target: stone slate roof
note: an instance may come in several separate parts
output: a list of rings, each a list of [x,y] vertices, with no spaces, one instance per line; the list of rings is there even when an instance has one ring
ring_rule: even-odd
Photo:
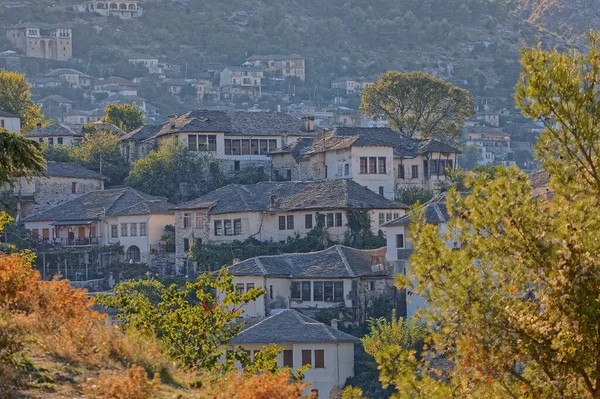
[[[484,126],[472,126],[468,128],[470,132],[474,132],[483,133],[489,136],[490,135],[502,136],[506,137],[510,137],[510,134],[501,130],[501,129]]]
[[[173,205],[167,202],[165,198],[152,196],[129,187],[104,190],[92,191],[52,208],[24,219],[25,222],[42,221],[98,220],[105,216],[123,216],[144,215],[161,214],[165,215],[174,213],[171,209]]]
[[[22,22],[24,23],[15,24],[6,29],[30,28],[49,29],[55,29],[57,28],[68,29],[72,28],[72,25],[68,23],[61,23],[53,24],[38,22]]]
[[[372,250],[361,250],[340,245],[336,245],[322,251],[307,253],[297,253],[268,256],[261,256],[245,260],[237,264],[228,267],[229,274],[235,276],[261,276],[295,278],[344,278],[367,277],[391,277],[390,272],[373,272],[371,268],[374,258],[386,260],[386,247]]]
[[[46,167],[45,171],[42,173],[46,176],[51,177],[65,177],[85,179],[107,180],[107,178],[99,173],[88,169],[78,164],[74,163],[68,163],[48,161]]]
[[[75,74],[83,77],[90,78],[91,78],[91,76],[77,70],[68,68],[59,68],[51,71],[46,74],[45,76],[59,76],[65,74]]]
[[[136,141],[142,141],[151,138],[159,132],[163,126],[161,125],[144,125],[139,128],[132,131],[124,135],[119,139],[122,141],[127,141],[131,140]]]
[[[18,115],[11,112],[5,111],[1,109],[0,110],[0,117],[18,118],[21,118]]]
[[[63,103],[72,104],[75,102],[73,101],[60,95],[54,94],[47,96],[42,99],[37,101],[37,103],[44,103],[48,101],[53,101],[59,103]]]
[[[423,205],[425,208],[425,216],[427,224],[433,224],[437,225],[448,222],[449,218],[446,202],[447,195],[444,193],[435,197]],[[412,222],[410,213],[407,213],[399,218],[384,224],[382,227],[390,227],[395,226],[408,225]]]
[[[186,202],[175,207],[176,210],[197,209],[209,208],[209,214],[217,214],[241,212],[286,212],[295,211],[361,209],[367,210],[376,209],[406,209],[407,206],[389,200],[349,179],[337,179],[328,181],[280,182],[262,182],[251,185],[244,185],[232,184],[219,189],[193,200]]]
[[[315,131],[310,132],[304,130],[304,122],[300,119],[282,112],[250,112],[234,110],[208,110],[204,109],[191,111],[175,118],[173,122],[165,123],[155,137],[159,137],[182,132],[223,132],[227,135],[250,136],[279,136],[283,134],[294,136],[315,136],[319,133]]]
[[[249,326],[245,326],[239,334],[230,341],[230,345],[251,344],[275,344],[298,343],[361,343],[357,337],[332,328],[291,309],[285,309],[271,316],[264,318],[257,322]]]
[[[435,152],[442,153],[460,153],[459,150],[446,143],[433,139],[420,140],[419,149],[420,153],[431,153]]]
[[[549,184],[550,180],[550,177],[547,171],[543,170],[539,170],[537,171],[531,172],[529,175],[530,182],[532,187],[534,188],[538,188],[545,187]]]
[[[76,132],[66,125],[59,123],[55,123],[48,126],[39,128],[23,135],[26,137],[37,137],[60,136],[65,137],[63,136],[83,137],[83,134]]]

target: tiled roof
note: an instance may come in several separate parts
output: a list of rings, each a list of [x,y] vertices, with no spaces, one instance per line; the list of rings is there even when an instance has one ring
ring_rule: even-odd
[[[373,276],[392,276],[387,272],[373,272],[371,268],[375,259],[386,259],[386,247],[370,250],[361,250],[340,245],[336,245],[322,251],[307,253],[298,253],[269,256],[261,256],[245,260],[227,268],[230,275],[237,276],[274,276],[290,278],[349,278]]]
[[[340,343],[344,342],[353,343],[361,343],[357,337],[332,328],[291,309],[286,309],[246,327],[235,337],[230,341],[230,345],[251,344],[275,344],[298,343]]]
[[[17,114],[0,109],[0,117],[16,118],[20,118],[19,117]]]
[[[427,224],[433,224],[437,225],[448,222],[449,218],[446,203],[447,194],[443,193],[435,197],[423,205],[425,209],[425,216]],[[412,222],[410,213],[407,213],[399,218],[384,224],[382,227],[390,227],[395,226],[408,225]]]
[[[68,163],[48,161],[46,167],[45,171],[42,173],[46,176],[51,177],[69,177],[74,178],[89,179],[106,180],[107,178],[99,173],[95,172],[75,163]]]
[[[105,216],[126,216],[131,215],[174,214],[171,209],[173,205],[167,202],[165,198],[151,196],[129,187],[104,190],[92,191],[40,213],[31,216],[25,219],[24,222],[43,221],[97,220]]]
[[[227,135],[252,136],[280,136],[284,134],[292,136],[316,136],[317,132],[304,131],[304,121],[285,113],[268,111],[269,112],[255,112],[220,110],[208,110],[204,109],[191,111],[175,118],[173,122],[165,123],[156,137],[164,136],[181,132],[223,132]]]
[[[426,139],[420,141],[419,145],[419,149],[420,153],[430,153],[434,152],[441,153],[460,153],[460,151],[448,144],[434,139]]]
[[[277,60],[296,59],[302,59],[304,58],[297,54],[288,55],[272,54],[266,56],[266,59],[271,60]]]
[[[392,209],[407,208],[407,206],[389,200],[349,179],[335,179],[337,180],[294,182],[262,182],[251,185],[242,185],[234,184],[226,186],[196,199],[181,204],[173,209],[177,210],[210,208],[208,214],[219,214],[237,212],[283,212],[307,210],[380,209]]]
[[[545,187],[549,184],[550,180],[550,177],[547,171],[543,170],[539,170],[530,173],[529,176],[530,181],[533,188],[540,188]]]
[[[59,76],[65,74],[75,74],[83,77],[90,78],[91,78],[91,76],[77,70],[68,68],[59,68],[51,71],[46,74],[45,76]]]
[[[37,101],[37,103],[43,103],[47,101],[54,101],[60,103],[74,104],[74,101],[62,96],[54,94],[51,95],[47,96],[42,99]]]
[[[131,132],[124,135],[119,139],[122,141],[127,141],[129,140],[140,141],[148,139],[152,137],[158,133],[162,127],[162,125],[144,125],[139,128],[134,130]]]
[[[313,147],[314,138],[301,138],[293,142],[280,149],[271,152],[271,155],[278,154],[291,153],[295,159],[302,159],[306,158],[307,154]]]
[[[37,137],[60,136],[66,136],[83,137],[83,134],[80,133],[73,130],[66,125],[59,123],[55,123],[48,126],[39,128],[23,135],[26,137]]]
[[[483,133],[487,135],[495,135],[499,136],[510,137],[510,134],[503,131],[501,129],[488,127],[486,126],[472,126],[468,129],[472,132],[476,132]]]
[[[51,29],[61,28],[64,29],[68,29],[72,28],[72,25],[68,23],[61,23],[53,24],[38,22],[24,22],[9,27],[6,29],[28,28]]]

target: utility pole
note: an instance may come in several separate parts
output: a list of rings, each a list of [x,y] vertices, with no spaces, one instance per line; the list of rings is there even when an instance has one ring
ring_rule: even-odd
[[[103,164],[103,155],[104,154],[100,153],[100,160],[99,169],[99,173],[102,174]]]

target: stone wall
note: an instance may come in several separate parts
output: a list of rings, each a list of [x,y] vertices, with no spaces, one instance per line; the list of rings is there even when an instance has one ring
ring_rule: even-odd
[[[357,283],[357,292],[355,308],[357,322],[365,322],[374,302],[378,298],[383,297],[390,300],[393,308],[397,309],[397,314],[401,316],[406,313],[405,310],[401,309],[402,301],[398,291],[394,285],[394,279],[391,277],[383,277],[379,278],[366,278],[360,279]],[[371,283],[373,283],[373,289],[371,289]]]
[[[289,169],[291,172],[291,181],[308,181],[324,179],[325,177],[325,158],[324,154],[316,154],[308,158],[298,161],[294,158],[292,154],[283,154],[272,157],[272,175],[274,179],[287,179]]]
[[[41,212],[77,197],[88,192],[103,189],[103,181],[99,180],[55,177],[48,178],[39,178],[35,183],[35,190],[34,199],[35,205],[30,214]],[[76,193],[72,193],[72,183],[77,182]]]

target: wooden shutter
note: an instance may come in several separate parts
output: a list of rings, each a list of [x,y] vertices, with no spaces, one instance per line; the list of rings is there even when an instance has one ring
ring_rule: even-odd
[[[286,367],[293,368],[293,351],[291,350],[284,350],[283,353],[283,366]]]
[[[315,350],[315,368],[324,368],[324,350]]]
[[[307,365],[312,365],[312,361],[311,350],[302,350],[302,366]]]

